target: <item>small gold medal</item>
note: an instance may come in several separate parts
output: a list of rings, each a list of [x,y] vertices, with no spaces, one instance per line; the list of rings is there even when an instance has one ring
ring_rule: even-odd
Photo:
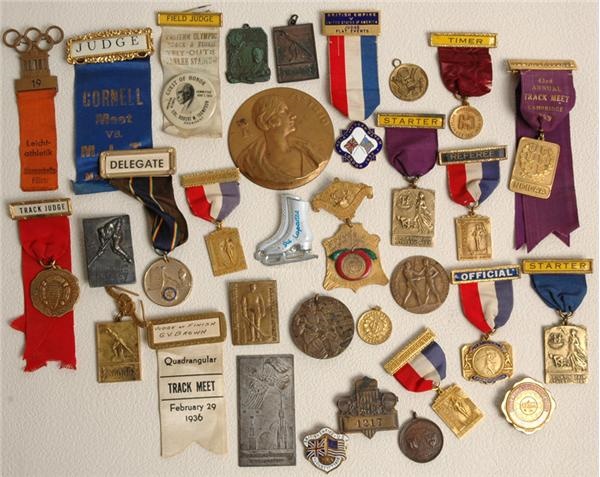
[[[548,199],[551,193],[560,153],[560,145],[543,140],[523,137],[519,141],[509,185],[509,189],[514,192],[543,199]]]
[[[513,367],[512,346],[505,342],[497,342],[485,340],[472,344],[463,346],[461,350],[462,374],[465,379],[488,384],[511,377],[513,373]]]
[[[100,383],[134,381],[141,380],[141,371],[139,341],[139,329],[135,322],[133,320],[127,321],[96,323],[97,370],[97,381]]]
[[[573,383],[584,384],[588,382],[588,355],[587,332],[585,327],[565,324],[564,325],[549,327],[544,330],[545,381],[545,383]]]
[[[175,259],[164,256],[151,264],[145,272],[143,280],[143,287],[146,294],[150,300],[159,305],[164,306],[174,306],[185,300],[191,290],[192,282],[191,272],[183,263]]]
[[[33,279],[30,286],[30,296],[33,306],[43,314],[49,317],[60,317],[72,310],[79,297],[80,290],[77,278],[69,271],[53,265],[40,272]]]
[[[205,240],[214,276],[218,276],[244,270],[247,268],[244,254],[240,239],[238,228],[222,227],[205,236]]]
[[[413,187],[393,190],[392,201],[392,228],[391,245],[432,247],[433,243],[433,239],[435,226],[435,191]]]
[[[478,215],[471,212],[467,215],[455,218],[455,224],[457,244],[457,260],[471,260],[492,259],[492,247],[491,224],[489,217]]]
[[[424,70],[417,65],[407,63],[403,64],[399,59],[394,59],[392,62],[394,69],[390,75],[389,80],[389,87],[393,94],[398,98],[404,101],[414,101],[422,97],[428,89],[428,79]]]
[[[358,320],[356,326],[359,337],[365,342],[369,344],[375,345],[383,343],[390,337],[392,329],[392,323],[388,315],[381,311],[381,307],[375,307],[361,315]]]
[[[449,118],[449,125],[450,129],[454,135],[462,139],[471,139],[477,136],[481,131],[483,127],[483,118],[480,112],[475,108],[471,106],[467,102],[463,102],[463,104],[453,110]]]
[[[475,427],[484,416],[482,412],[464,392],[458,385],[454,384],[444,389],[439,389],[436,397],[432,405],[432,408],[457,437],[461,438],[474,427]]]

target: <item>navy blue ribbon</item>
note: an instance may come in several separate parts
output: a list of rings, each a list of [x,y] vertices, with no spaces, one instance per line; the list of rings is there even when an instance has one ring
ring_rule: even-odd
[[[531,281],[532,286],[536,292],[548,307],[566,313],[572,313],[577,309],[583,300],[587,292],[586,276],[582,274],[531,274]]]
[[[75,194],[83,194],[111,191],[115,188],[99,177],[99,156],[101,152],[114,149],[119,150],[152,147],[150,63],[149,58],[97,64],[83,64],[75,66],[75,97],[76,161],[77,177],[73,185]]]

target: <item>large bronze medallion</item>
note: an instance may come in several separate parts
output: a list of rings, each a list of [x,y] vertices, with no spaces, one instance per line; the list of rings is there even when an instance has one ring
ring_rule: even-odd
[[[354,332],[354,324],[351,312],[344,304],[335,298],[317,295],[303,302],[293,316],[291,326],[292,338],[297,347],[312,358],[323,359],[335,357],[344,351],[351,342]]]
[[[311,96],[293,88],[271,88],[254,95],[244,102],[237,110],[231,122],[228,135],[229,151],[234,162],[243,174],[249,179],[260,186],[276,190],[285,190],[299,187],[316,178],[327,165],[333,149],[334,139],[332,122],[325,108]]]
[[[399,437],[399,445],[402,452],[405,456],[414,461],[420,463],[426,463],[431,461],[439,455],[443,447],[443,435],[440,428],[432,421],[418,416],[413,411],[413,418],[404,424],[400,430]]]
[[[413,313],[422,314],[433,311],[443,304],[448,295],[449,287],[449,278],[444,268],[434,259],[424,256],[413,256],[407,258],[398,264],[394,270],[390,284],[393,297],[401,307]]]

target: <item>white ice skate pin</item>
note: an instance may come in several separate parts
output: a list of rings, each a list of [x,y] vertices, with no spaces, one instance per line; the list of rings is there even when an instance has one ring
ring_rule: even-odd
[[[307,260],[317,258],[317,255],[311,253],[313,236],[308,221],[309,204],[299,197],[289,194],[282,194],[281,199],[281,207],[280,224],[274,235],[258,244],[254,255],[256,259],[265,265],[275,265]]]

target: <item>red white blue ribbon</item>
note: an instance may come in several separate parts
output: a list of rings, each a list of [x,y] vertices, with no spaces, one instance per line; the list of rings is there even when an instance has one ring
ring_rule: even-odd
[[[497,281],[488,281],[465,283],[459,285],[459,289],[461,304],[465,317],[476,327],[483,333],[487,334],[491,333],[505,324],[508,320],[513,308],[513,289],[511,280],[501,280]]]
[[[422,392],[431,390],[438,387],[440,383],[446,376],[446,359],[445,354],[441,347],[434,341],[427,346],[409,362],[400,368],[394,375],[397,380],[408,390],[414,392]]]
[[[377,50],[376,36],[329,36],[330,91],[332,104],[342,113],[350,119],[362,121],[372,114],[380,102],[378,79]]]
[[[483,203],[492,193],[498,185],[500,177],[500,169],[498,161],[489,161],[485,162],[478,162],[454,164],[447,164],[448,183],[451,197],[454,202],[464,206],[475,205]]]
[[[184,176],[181,179],[184,187],[187,200],[193,214],[207,221],[214,223],[221,223],[240,203],[239,172],[236,168],[219,171],[210,171],[202,173],[195,173]]]

